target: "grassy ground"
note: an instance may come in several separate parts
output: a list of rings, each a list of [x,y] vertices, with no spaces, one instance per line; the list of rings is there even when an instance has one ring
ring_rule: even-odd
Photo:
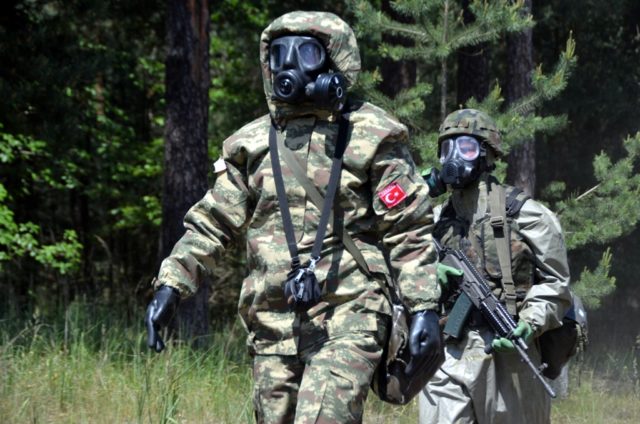
[[[211,350],[195,352],[186,347],[174,346],[159,355],[149,352],[144,346],[142,327],[127,330],[114,325],[91,325],[78,319],[67,319],[65,326],[57,329],[41,324],[29,324],[21,329],[0,321],[0,421],[4,423],[235,423],[253,422],[251,403],[251,377],[244,349],[244,333],[238,324],[214,336]],[[636,371],[631,355],[616,357],[609,355],[603,358],[587,357],[583,365],[574,368],[571,377],[570,397],[553,402],[552,418],[554,423],[640,423],[640,406]],[[418,411],[415,402],[404,407],[394,407],[381,403],[372,394],[367,404],[364,423],[416,423]]]

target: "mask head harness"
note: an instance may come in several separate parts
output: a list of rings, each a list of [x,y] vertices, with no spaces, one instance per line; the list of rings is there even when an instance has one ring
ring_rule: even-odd
[[[275,38],[271,43],[269,50],[269,63],[273,78],[273,98],[288,103],[295,104],[307,101],[312,101],[323,108],[339,111],[344,107],[346,100],[346,91],[347,81],[341,73],[327,72],[329,69],[326,50],[317,38],[309,36],[293,35]]]

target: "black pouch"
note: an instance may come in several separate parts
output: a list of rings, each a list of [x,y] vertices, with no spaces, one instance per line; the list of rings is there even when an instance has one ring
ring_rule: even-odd
[[[578,342],[578,324],[574,321],[565,317],[562,326],[553,330],[548,331],[541,335],[539,339],[542,362],[548,365],[543,371],[543,375],[548,378],[553,380],[559,376],[564,365],[571,357],[575,355]]]
[[[392,321],[388,340],[384,350],[383,357],[372,379],[371,387],[382,401],[397,405],[404,405],[408,403],[420,392],[441,366],[445,359],[444,343],[441,343],[442,349],[435,356],[425,356],[419,364],[415,367],[415,371],[410,375],[406,374],[405,370],[411,359],[409,344],[409,336],[411,317],[406,308],[401,303],[393,303]]]
[[[321,289],[317,279],[313,270],[307,267],[300,267],[290,271],[284,286],[284,294],[291,309],[297,312],[304,312],[318,303],[321,297]]]
[[[561,327],[543,333],[538,339],[542,361],[547,364],[547,368],[543,370],[543,375],[548,378],[553,380],[559,376],[564,365],[579,351],[585,350],[588,343],[588,332],[586,311],[580,298],[572,292],[572,306],[565,316]]]

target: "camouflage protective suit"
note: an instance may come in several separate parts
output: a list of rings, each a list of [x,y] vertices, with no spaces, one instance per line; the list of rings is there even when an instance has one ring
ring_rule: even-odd
[[[485,424],[510,423],[548,423],[550,419],[550,398],[517,353],[484,353],[485,346],[490,345],[495,335],[485,322],[473,312],[460,339],[448,338],[445,347],[445,362],[420,394],[420,424],[452,423]],[[540,355],[535,340],[544,332],[561,326],[563,317],[570,306],[569,271],[564,241],[560,225],[554,214],[538,202],[530,199],[523,202],[521,209],[507,220],[511,242],[511,265],[517,300],[518,319],[527,321],[533,329],[534,338],[528,352],[535,364],[540,364]],[[501,282],[501,270],[490,220],[491,216],[490,188],[498,184],[495,178],[485,173],[474,183],[462,189],[456,189],[444,204],[434,232],[444,245],[463,250],[485,277],[497,297],[503,300],[505,295]],[[487,142],[495,155],[500,154],[498,138]],[[513,186],[504,186],[507,199],[514,190]],[[474,128],[469,127],[463,131],[473,135]],[[458,130],[445,128],[444,131],[456,132]]]
[[[428,198],[428,188],[417,171],[408,149],[406,128],[387,113],[371,104],[351,102],[345,116],[349,120],[348,145],[344,155],[340,183],[334,204],[334,216],[324,240],[322,258],[315,271],[322,288],[322,301],[304,313],[297,315],[290,311],[284,297],[283,284],[290,269],[290,263],[268,150],[268,136],[272,119],[277,123],[287,148],[291,150],[321,193],[325,193],[338,129],[337,116],[310,103],[291,105],[272,99],[272,78],[268,61],[270,40],[288,34],[314,35],[325,46],[332,70],[344,73],[350,85],[354,83],[360,68],[360,58],[354,34],[346,23],[333,14],[314,12],[293,12],[276,19],[261,35],[260,56],[266,97],[270,113],[248,124],[223,142],[224,170],[218,172],[214,186],[185,216],[186,233],[163,262],[156,283],[176,287],[184,297],[194,293],[202,275],[222,266],[218,259],[230,244],[246,235],[249,274],[244,280],[239,301],[239,313],[249,333],[248,344],[254,363],[254,404],[258,422],[277,423],[294,422],[360,422],[372,374],[380,360],[386,336],[390,305],[379,284],[396,279],[406,305],[411,312],[436,309],[440,293],[435,277],[435,254],[432,245],[433,214]],[[311,251],[321,212],[307,197],[281,157],[283,178],[301,260],[307,260]],[[368,278],[342,244],[340,234],[347,231],[364,256],[373,277]],[[379,194],[389,186],[402,188],[396,192],[397,205]]]

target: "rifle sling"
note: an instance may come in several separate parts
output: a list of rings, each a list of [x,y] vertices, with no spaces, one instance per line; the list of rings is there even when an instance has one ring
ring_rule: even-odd
[[[503,186],[494,182],[488,184],[491,214],[490,221],[493,231],[499,261],[502,275],[502,283],[505,293],[505,299],[507,310],[511,316],[516,316],[517,312],[516,307],[516,298],[515,285],[512,274],[511,261],[510,229],[506,219],[505,191]]]

